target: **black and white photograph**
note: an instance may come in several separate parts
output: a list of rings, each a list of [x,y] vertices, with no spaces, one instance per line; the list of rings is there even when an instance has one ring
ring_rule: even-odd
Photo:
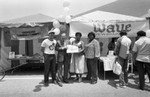
[[[150,97],[150,0],[0,0],[0,97]]]

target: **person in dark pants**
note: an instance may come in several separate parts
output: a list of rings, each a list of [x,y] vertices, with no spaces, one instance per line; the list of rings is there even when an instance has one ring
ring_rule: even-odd
[[[89,38],[88,43],[89,44],[85,45],[85,56],[87,61],[87,65],[88,73],[86,78],[87,80],[91,80],[91,84],[96,84],[97,82],[98,72],[97,68],[98,70],[97,65],[97,63],[100,56],[100,47],[99,43],[95,38],[95,33],[94,32],[90,32],[88,35],[88,40]]]
[[[126,86],[128,83],[128,74],[127,67],[128,57],[130,53],[131,41],[127,36],[127,32],[125,31],[121,31],[120,34],[120,36],[117,41],[116,46],[114,51],[116,56],[117,56],[118,61],[122,67],[122,72],[120,76],[119,74],[120,82],[121,82],[120,85],[122,87],[126,87]]]
[[[136,61],[137,66],[139,74],[139,85],[140,83],[139,88],[142,90],[146,89],[145,88],[145,75],[144,77],[145,73],[144,74],[145,70],[143,69],[146,69],[146,73],[147,71],[149,78],[150,76],[150,63],[146,62]]]
[[[145,88],[145,80],[144,76],[146,72],[147,73],[150,79],[150,38],[146,37],[146,33],[144,31],[140,31],[138,32],[137,33],[137,37],[139,37],[139,38],[135,43],[132,50],[133,52],[133,62],[135,62],[137,66],[139,75],[139,88],[142,90],[146,89]]]
[[[49,82],[49,76],[50,68],[51,66],[52,78],[52,82],[56,83],[56,59],[55,52],[56,40],[54,39],[55,33],[56,32],[50,31],[48,32],[49,38],[45,39],[41,44],[41,51],[43,52],[44,60],[44,85],[47,86],[48,86]]]
[[[66,53],[64,59],[64,73],[63,82],[65,83],[69,83],[68,79],[69,71],[70,66],[71,54]]]
[[[68,78],[69,69],[70,63],[69,65],[70,61],[70,57],[69,54],[66,53],[67,47],[68,43],[69,45],[69,39],[68,41],[65,33],[64,33],[62,34],[61,35],[61,39],[57,41],[56,50],[58,51],[57,58],[57,71],[58,75],[62,82],[63,81],[65,83],[69,83]],[[62,79],[62,70],[63,72],[62,67],[64,64],[64,76]]]

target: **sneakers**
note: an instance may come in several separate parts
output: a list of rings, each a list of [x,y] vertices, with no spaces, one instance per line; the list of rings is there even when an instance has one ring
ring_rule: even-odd
[[[129,84],[124,84],[121,83],[117,84],[117,87],[123,88],[127,88],[125,87]]]
[[[122,85],[119,87],[123,88],[126,88],[126,85]]]

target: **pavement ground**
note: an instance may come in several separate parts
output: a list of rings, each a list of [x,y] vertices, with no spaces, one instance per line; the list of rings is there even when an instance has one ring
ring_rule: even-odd
[[[21,71],[15,71],[14,74],[7,73],[7,74],[3,80],[1,81],[0,82],[0,97],[150,97],[150,92],[149,90],[145,90],[143,91],[139,89],[138,88],[138,76],[135,74],[129,74],[129,85],[125,88],[117,87],[118,80],[118,76],[114,74],[113,73],[112,71],[106,72],[106,78],[107,79],[103,80],[102,73],[100,76],[98,80],[98,83],[93,85],[88,82],[89,81],[82,79],[84,80],[80,83],[71,79],[69,84],[63,84],[63,87],[59,87],[58,85],[51,83],[50,82],[48,87],[45,87],[43,84],[43,71],[39,70],[33,70],[27,71],[23,70]],[[146,83],[146,87],[150,87],[150,83]],[[76,76],[72,76],[72,78],[74,77]],[[51,79],[51,78],[52,77],[48,78]]]

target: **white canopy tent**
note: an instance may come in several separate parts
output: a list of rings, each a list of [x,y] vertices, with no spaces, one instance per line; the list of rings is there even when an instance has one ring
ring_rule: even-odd
[[[141,18],[132,16],[125,15],[114,13],[102,11],[95,11],[84,15],[82,15],[73,19],[72,21],[76,21],[89,22],[103,21],[108,22],[113,21],[117,22],[115,21],[122,21],[120,22],[125,21],[141,21],[145,20],[145,18]]]
[[[126,30],[129,36],[130,37],[134,37],[136,36],[136,32],[140,30],[144,30],[144,31],[148,30],[148,20],[147,20],[144,18],[142,18],[131,16],[119,14],[109,12],[101,11],[96,11],[74,18],[70,24],[70,37],[75,37],[75,33],[77,32],[81,32],[82,34],[83,41],[86,43],[87,40],[86,40],[88,33],[92,31],[93,32],[96,34],[96,38],[98,39],[100,44],[104,44],[103,45],[102,47],[101,45],[102,55],[106,55],[107,53],[107,46],[110,40],[110,38],[115,37],[119,37],[119,34],[121,30]],[[135,41],[135,38],[132,38],[133,41]],[[106,50],[103,50],[104,49]]]
[[[131,16],[119,14],[109,12],[99,11],[95,11],[90,13],[74,18],[70,24],[70,37],[74,37],[75,33],[78,31],[80,31],[83,35],[83,37],[87,37],[87,33],[91,31],[96,32],[97,35],[98,33],[98,37],[103,37],[103,39],[105,34],[105,37],[118,37],[119,33],[119,31],[124,30],[128,30],[129,35],[133,36],[135,36],[135,33],[139,30],[147,30],[148,28],[148,20],[147,20],[144,18],[142,18]],[[101,31],[96,31],[98,29]],[[105,31],[102,31],[103,30]],[[132,32],[132,35],[131,34]]]

